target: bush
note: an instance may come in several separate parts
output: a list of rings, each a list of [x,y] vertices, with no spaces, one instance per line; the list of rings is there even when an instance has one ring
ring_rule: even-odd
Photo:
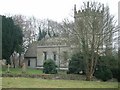
[[[118,70],[118,74],[117,77],[119,83],[120,81],[120,66]]]
[[[50,59],[49,59],[45,61],[43,65],[43,73],[48,74],[56,74],[57,73],[57,69],[55,68],[58,66],[56,66],[54,61]]]
[[[120,67],[112,69],[113,78],[115,78],[119,81],[117,82],[120,82]]]
[[[120,65],[118,65],[119,63],[119,61],[117,56],[100,56],[99,60],[98,61],[99,68],[105,66],[107,66],[107,69],[108,67],[111,72],[114,79],[115,77],[119,82],[120,80],[120,76],[119,78],[120,74],[120,66],[119,68]],[[97,70],[97,72],[98,72],[98,71]]]
[[[95,74],[95,77],[104,81],[106,81],[110,79],[112,79],[112,73],[110,69],[108,67],[104,66],[99,66],[97,71],[96,69],[94,76]]]
[[[85,64],[83,59],[83,55],[81,53],[77,53],[77,54],[72,55],[71,59],[69,63],[69,68],[67,69],[69,69],[67,73],[68,74],[72,74],[70,73],[76,74],[80,74],[80,71],[84,71],[83,72],[82,74],[86,73],[84,72],[85,70]]]
[[[111,69],[113,77],[113,78],[117,78],[118,76],[118,68],[114,68],[112,69]]]

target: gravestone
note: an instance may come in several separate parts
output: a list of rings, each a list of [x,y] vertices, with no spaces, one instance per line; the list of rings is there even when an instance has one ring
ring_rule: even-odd
[[[26,71],[26,67],[25,63],[23,63],[22,68],[22,73],[25,73]]]
[[[8,64],[7,67],[7,71],[9,74],[10,70],[10,64]]]

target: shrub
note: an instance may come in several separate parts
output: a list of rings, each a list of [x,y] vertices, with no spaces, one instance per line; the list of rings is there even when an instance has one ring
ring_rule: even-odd
[[[118,74],[117,77],[119,83],[120,81],[120,66],[118,70]]]
[[[118,68],[114,68],[112,69],[111,69],[113,77],[113,78],[117,78],[118,76]]]
[[[113,78],[115,78],[119,81],[117,82],[120,82],[120,59],[118,58],[117,57],[117,62],[114,67],[111,68],[112,74],[113,74]],[[119,60],[118,61],[118,59],[119,59]],[[114,60],[114,62],[115,62],[115,61]]]
[[[83,59],[83,55],[81,53],[77,53],[77,54],[72,55],[71,59],[69,63],[69,68],[67,69],[69,69],[67,73],[69,74],[73,73],[74,74],[80,74],[80,71],[84,71],[83,72],[82,74],[86,73],[84,72],[85,70],[85,64]]]
[[[99,66],[97,71],[96,69],[94,76],[95,74],[95,77],[104,81],[106,81],[110,79],[112,79],[112,73],[110,69],[108,67],[104,66]]]
[[[115,78],[119,81],[120,81],[120,77],[119,79],[120,73],[120,69],[118,63],[119,65],[119,61],[117,56],[100,56],[100,57],[98,61],[99,68],[105,66],[107,66],[107,69],[108,67],[111,72],[114,79]],[[98,71],[97,70],[97,72],[98,72]]]
[[[43,65],[43,73],[48,74],[56,74],[57,73],[57,69],[55,68],[58,66],[56,66],[54,61],[50,59],[49,59],[45,61]]]
[[[119,81],[117,82],[120,82],[120,67],[112,69],[113,78],[115,78]]]

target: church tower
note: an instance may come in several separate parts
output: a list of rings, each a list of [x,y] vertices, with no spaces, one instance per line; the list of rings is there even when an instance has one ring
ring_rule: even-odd
[[[120,0],[118,3],[118,24],[120,27]]]
[[[120,59],[120,0],[118,3],[118,55]]]

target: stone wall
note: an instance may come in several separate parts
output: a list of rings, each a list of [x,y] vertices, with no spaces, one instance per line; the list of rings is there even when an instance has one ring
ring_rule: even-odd
[[[37,53],[37,66],[42,66],[45,60],[44,59],[44,53],[42,52],[47,52],[47,59],[51,59],[54,60],[54,55],[53,57],[54,53],[56,53],[56,61],[55,59],[56,65],[60,66],[59,65],[61,66],[59,67],[67,67],[68,66],[68,62],[71,51],[70,52],[70,47],[68,46],[38,46]],[[65,51],[68,55],[68,57],[66,61],[64,59],[64,53]]]

